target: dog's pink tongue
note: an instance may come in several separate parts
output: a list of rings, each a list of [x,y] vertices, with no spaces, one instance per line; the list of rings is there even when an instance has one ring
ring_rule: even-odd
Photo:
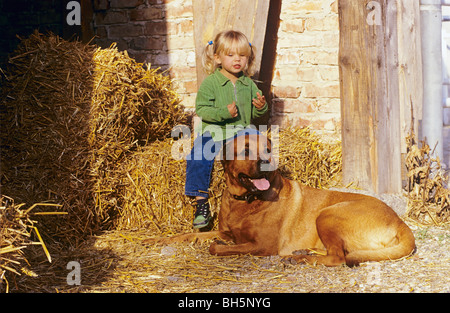
[[[262,179],[252,179],[252,182],[257,189],[262,191],[267,190],[270,188],[270,182],[266,179],[264,178],[260,178]]]

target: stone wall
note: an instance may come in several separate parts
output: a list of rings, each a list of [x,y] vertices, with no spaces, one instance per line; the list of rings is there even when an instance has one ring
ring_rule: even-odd
[[[338,56],[339,42],[339,31],[337,5],[337,0],[282,0],[280,19],[280,26],[278,30],[277,55],[272,84],[273,99],[271,124],[309,126],[318,131],[335,137],[339,137],[340,115]],[[96,42],[105,48],[116,41],[119,49],[125,50],[140,62],[146,62],[165,71],[174,79],[177,90],[187,108],[193,109],[197,92],[192,0],[94,0],[94,31],[99,37]]]

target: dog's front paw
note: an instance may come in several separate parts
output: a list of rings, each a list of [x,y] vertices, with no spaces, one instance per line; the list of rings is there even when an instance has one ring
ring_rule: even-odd
[[[294,255],[312,255],[313,253],[308,249],[302,249],[300,250],[296,250],[291,253]]]
[[[311,258],[311,256],[303,254],[295,254],[297,255],[293,255],[287,256],[282,258],[281,262],[285,264],[290,264],[295,265],[299,264],[308,263],[309,258]]]
[[[292,255],[283,257],[281,261],[282,263],[286,264],[290,264],[295,265],[299,263],[303,262],[303,256],[306,256],[311,254],[310,250],[306,249],[299,249],[301,250],[296,250],[292,252]]]
[[[211,244],[209,248],[209,251],[211,255],[216,255],[217,253],[217,246],[221,244],[216,241],[215,241],[212,243]]]
[[[283,257],[281,260],[282,263],[289,265],[294,265],[298,264],[297,260],[294,257],[290,256],[286,256],[288,257]]]

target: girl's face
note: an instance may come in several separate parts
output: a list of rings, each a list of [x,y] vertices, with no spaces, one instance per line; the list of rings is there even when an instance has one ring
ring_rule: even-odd
[[[223,71],[227,71],[223,74],[229,74],[235,77],[237,77],[239,73],[245,69],[247,65],[248,61],[248,56],[242,53],[240,53],[236,50],[231,50],[227,53],[222,52],[214,55],[216,63],[221,65]]]

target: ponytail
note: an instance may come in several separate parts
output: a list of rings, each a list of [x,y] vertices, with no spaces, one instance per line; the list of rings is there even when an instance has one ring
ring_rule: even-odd
[[[216,67],[214,59],[215,50],[213,41],[209,41],[206,46],[203,52],[202,57],[202,65],[204,70],[207,74],[211,74],[215,71]]]

